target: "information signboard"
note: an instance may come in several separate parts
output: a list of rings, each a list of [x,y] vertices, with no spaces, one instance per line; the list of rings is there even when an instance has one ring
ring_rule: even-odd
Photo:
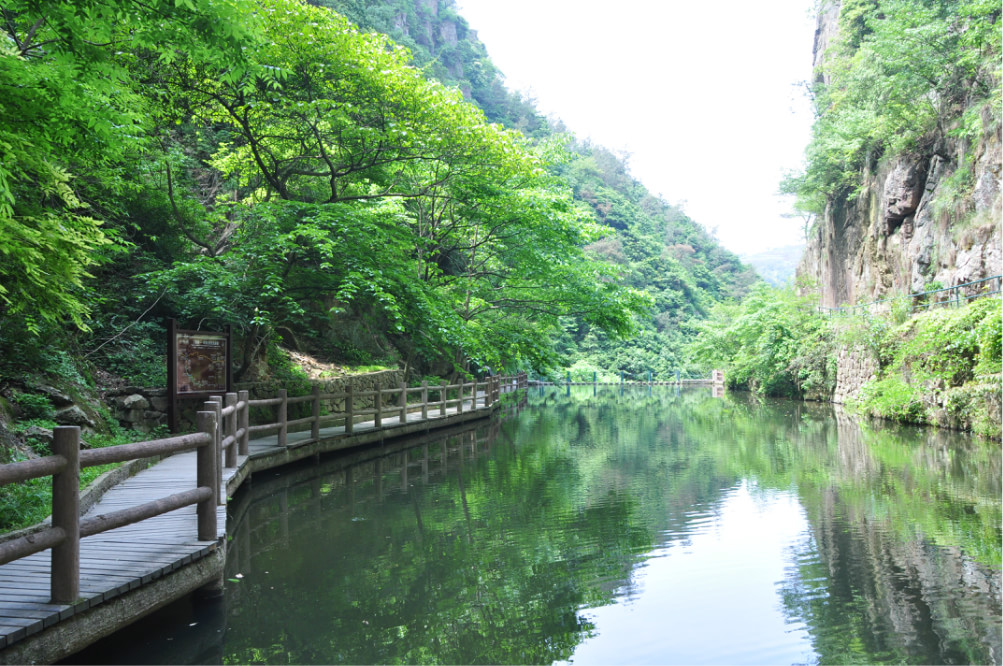
[[[207,398],[211,395],[221,395],[230,391],[230,358],[231,344],[229,326],[226,332],[195,331],[178,329],[175,320],[170,319],[168,329],[168,359],[169,425],[172,432],[177,431],[179,409],[178,400],[184,398]]]
[[[179,330],[175,337],[176,351],[177,395],[213,393],[225,393],[227,389],[227,378],[226,378],[228,342],[226,334],[214,333],[194,333]]]

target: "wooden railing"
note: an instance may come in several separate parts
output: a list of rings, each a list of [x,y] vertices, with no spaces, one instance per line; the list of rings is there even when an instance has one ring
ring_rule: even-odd
[[[80,450],[80,427],[62,426],[54,428],[53,455],[32,460],[0,465],[0,486],[52,475],[52,522],[48,529],[0,544],[0,565],[51,548],[51,602],[66,604],[74,602],[80,594],[80,538],[89,536],[144,520],[192,504],[197,504],[197,537],[201,542],[217,539],[216,505],[219,496],[217,478],[217,425],[215,412],[199,412],[197,416],[198,433],[91,450]],[[81,520],[79,508],[80,468],[159,456],[197,448],[196,488],[167,496],[133,507]]]
[[[250,434],[278,430],[278,445],[287,447],[289,428],[309,424],[313,441],[320,438],[321,424],[342,423],[346,434],[351,434],[358,419],[372,416],[376,428],[382,427],[383,416],[398,416],[401,424],[408,422],[408,415],[420,411],[421,419],[445,417],[448,408],[455,407],[457,412],[496,404],[501,395],[529,387],[526,374],[509,377],[492,377],[483,382],[431,385],[355,392],[350,385],[343,393],[321,393],[317,386],[310,396],[289,397],[283,388],[277,398],[250,400],[247,390],[211,398],[197,414],[197,433],[97,449],[80,450],[80,427],[62,426],[54,428],[53,456],[0,465],[0,486],[52,475],[52,512],[51,527],[0,544],[0,565],[52,548],[51,575],[51,603],[72,603],[80,594],[80,538],[131,524],[193,504],[197,505],[197,540],[210,542],[217,538],[216,506],[223,503],[222,469],[237,467],[238,457],[248,455]],[[196,487],[129,508],[89,518],[80,519],[80,468],[166,455],[197,449]],[[276,407],[276,422],[250,426],[249,422],[250,407]],[[288,420],[288,405],[312,402],[312,416]],[[344,412],[321,415],[321,400],[344,400]],[[373,408],[354,409],[355,400],[372,397]],[[416,402],[409,402],[410,396],[419,396]]]
[[[618,380],[599,380],[597,372],[593,372],[593,377],[591,381],[571,381],[571,371],[568,371],[564,380],[539,379],[528,382],[536,386],[553,386],[558,387],[581,386],[673,386],[685,384],[724,384],[724,371],[715,369],[711,371],[710,375],[696,376],[691,375],[681,376],[680,372],[676,371],[674,376],[667,379],[658,378],[650,371],[646,375],[629,375],[621,370]]]
[[[416,388],[403,384],[398,388],[357,391],[350,385],[342,392],[322,393],[316,384],[311,395],[289,397],[285,389],[280,390],[277,398],[248,400],[245,392],[226,395],[227,405],[233,404],[242,409],[245,401],[249,407],[275,407],[275,421],[246,427],[248,433],[277,432],[278,446],[287,447],[290,428],[310,424],[311,439],[318,439],[321,428],[340,425],[346,434],[353,434],[355,424],[362,420],[372,420],[376,428],[384,428],[383,419],[389,417],[398,417],[398,424],[415,421],[408,417],[418,413],[421,421],[445,416],[449,408],[455,408],[456,412],[490,406],[498,402],[502,394],[528,387],[528,375],[491,377],[481,382],[430,385],[426,381]],[[289,405],[312,403],[311,415],[295,419],[288,419]],[[234,426],[225,420],[228,407],[222,409],[224,431],[221,436],[222,441],[228,442],[240,426]],[[321,415],[321,403],[341,400],[343,411]],[[363,401],[371,402],[372,407],[360,408],[356,406]],[[239,454],[246,455],[246,451],[242,449]],[[227,457],[226,467],[231,466]]]

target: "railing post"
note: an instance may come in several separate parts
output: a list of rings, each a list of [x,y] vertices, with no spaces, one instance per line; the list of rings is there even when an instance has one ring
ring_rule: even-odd
[[[428,419],[428,381],[423,381],[421,385],[421,417],[423,421]]]
[[[354,390],[352,384],[347,384],[345,388],[346,397],[345,398],[345,434],[352,434],[354,427],[354,415],[353,394]]]
[[[287,421],[288,393],[287,389],[279,389],[278,396],[281,401],[278,407],[278,422],[279,426],[278,435],[278,446],[283,447],[287,447],[287,434],[288,436]]]
[[[463,410],[464,387],[464,383],[462,378],[459,383],[459,392],[458,396],[459,398],[458,403],[457,414],[462,414]]]
[[[222,405],[222,396],[210,396],[208,402],[204,403],[204,408],[215,413],[215,423],[216,431],[213,445],[215,460],[216,479],[214,484],[214,488],[218,498],[222,496],[221,490],[223,486],[222,478],[223,462],[223,452],[221,449],[222,435],[221,431],[223,426],[221,413]]]
[[[249,454],[249,391],[243,390],[238,392],[238,402],[242,402],[244,406],[240,411],[238,423],[238,428],[243,430],[243,434],[240,439],[239,450],[239,454],[245,456]]]
[[[311,433],[311,437],[314,441],[318,441],[320,438],[320,384],[313,384],[313,391],[312,412]]]
[[[378,428],[382,427],[382,390],[376,387],[374,395],[374,426]]]
[[[52,527],[63,529],[64,537],[60,543],[52,548],[50,586],[52,603],[68,604],[74,602],[79,595],[80,561],[79,496],[79,470],[80,426],[58,426],[53,429],[53,453],[66,459],[66,465],[62,471],[52,476]]]
[[[233,411],[226,419],[224,430],[226,436],[234,436],[234,441],[227,447],[225,457],[226,461],[225,464],[227,468],[235,468],[237,465],[237,452],[238,442],[236,441],[237,425],[237,413],[236,406],[238,398],[236,393],[227,393],[225,396],[225,403],[227,407],[234,407]]]
[[[214,452],[219,444],[217,440],[219,433],[216,421],[218,414],[214,412],[205,411],[197,413],[197,427],[200,432],[209,434],[213,441],[197,448],[197,458],[196,483],[198,487],[208,487],[212,489],[217,478],[217,472],[216,467],[218,459]],[[219,495],[219,488],[214,488],[215,497],[197,503],[197,538],[201,541],[214,541],[217,536],[217,519],[216,508]]]
[[[406,424],[407,418],[407,384],[403,382],[401,383],[400,402],[400,411],[399,420],[401,425]]]
[[[446,404],[447,398],[447,387],[448,385],[446,381],[441,382],[440,397],[440,416],[446,416],[447,410]]]

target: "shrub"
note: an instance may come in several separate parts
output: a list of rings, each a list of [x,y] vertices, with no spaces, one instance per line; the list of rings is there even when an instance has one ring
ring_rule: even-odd
[[[37,419],[51,419],[55,412],[54,408],[47,396],[39,394],[25,393],[18,393],[12,394],[12,399],[18,406],[22,419],[26,420]]]

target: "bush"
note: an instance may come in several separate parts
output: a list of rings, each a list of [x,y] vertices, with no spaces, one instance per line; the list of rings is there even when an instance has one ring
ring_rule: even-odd
[[[795,287],[776,289],[763,284],[756,286],[742,303],[716,305],[708,321],[699,327],[697,337],[689,349],[695,358],[709,367],[724,368],[729,386],[750,388],[767,395],[828,399],[835,386],[835,338],[830,320],[817,311],[811,294],[798,294]]]
[[[51,419],[56,411],[47,396],[39,394],[23,393],[14,393],[11,398],[18,406],[21,418],[25,420],[38,419]]]
[[[871,415],[903,422],[921,424],[927,423],[926,409],[923,390],[906,382],[902,377],[896,374],[869,383],[863,387],[854,406],[862,411]]]
[[[915,423],[938,423],[991,435],[998,431],[998,421],[988,412],[998,408],[990,398],[999,392],[999,378],[1003,356],[1003,325],[1000,299],[984,298],[957,309],[942,308],[916,315],[902,325],[887,329],[879,341],[882,370],[880,379],[865,386],[857,400],[857,407],[869,415]]]

